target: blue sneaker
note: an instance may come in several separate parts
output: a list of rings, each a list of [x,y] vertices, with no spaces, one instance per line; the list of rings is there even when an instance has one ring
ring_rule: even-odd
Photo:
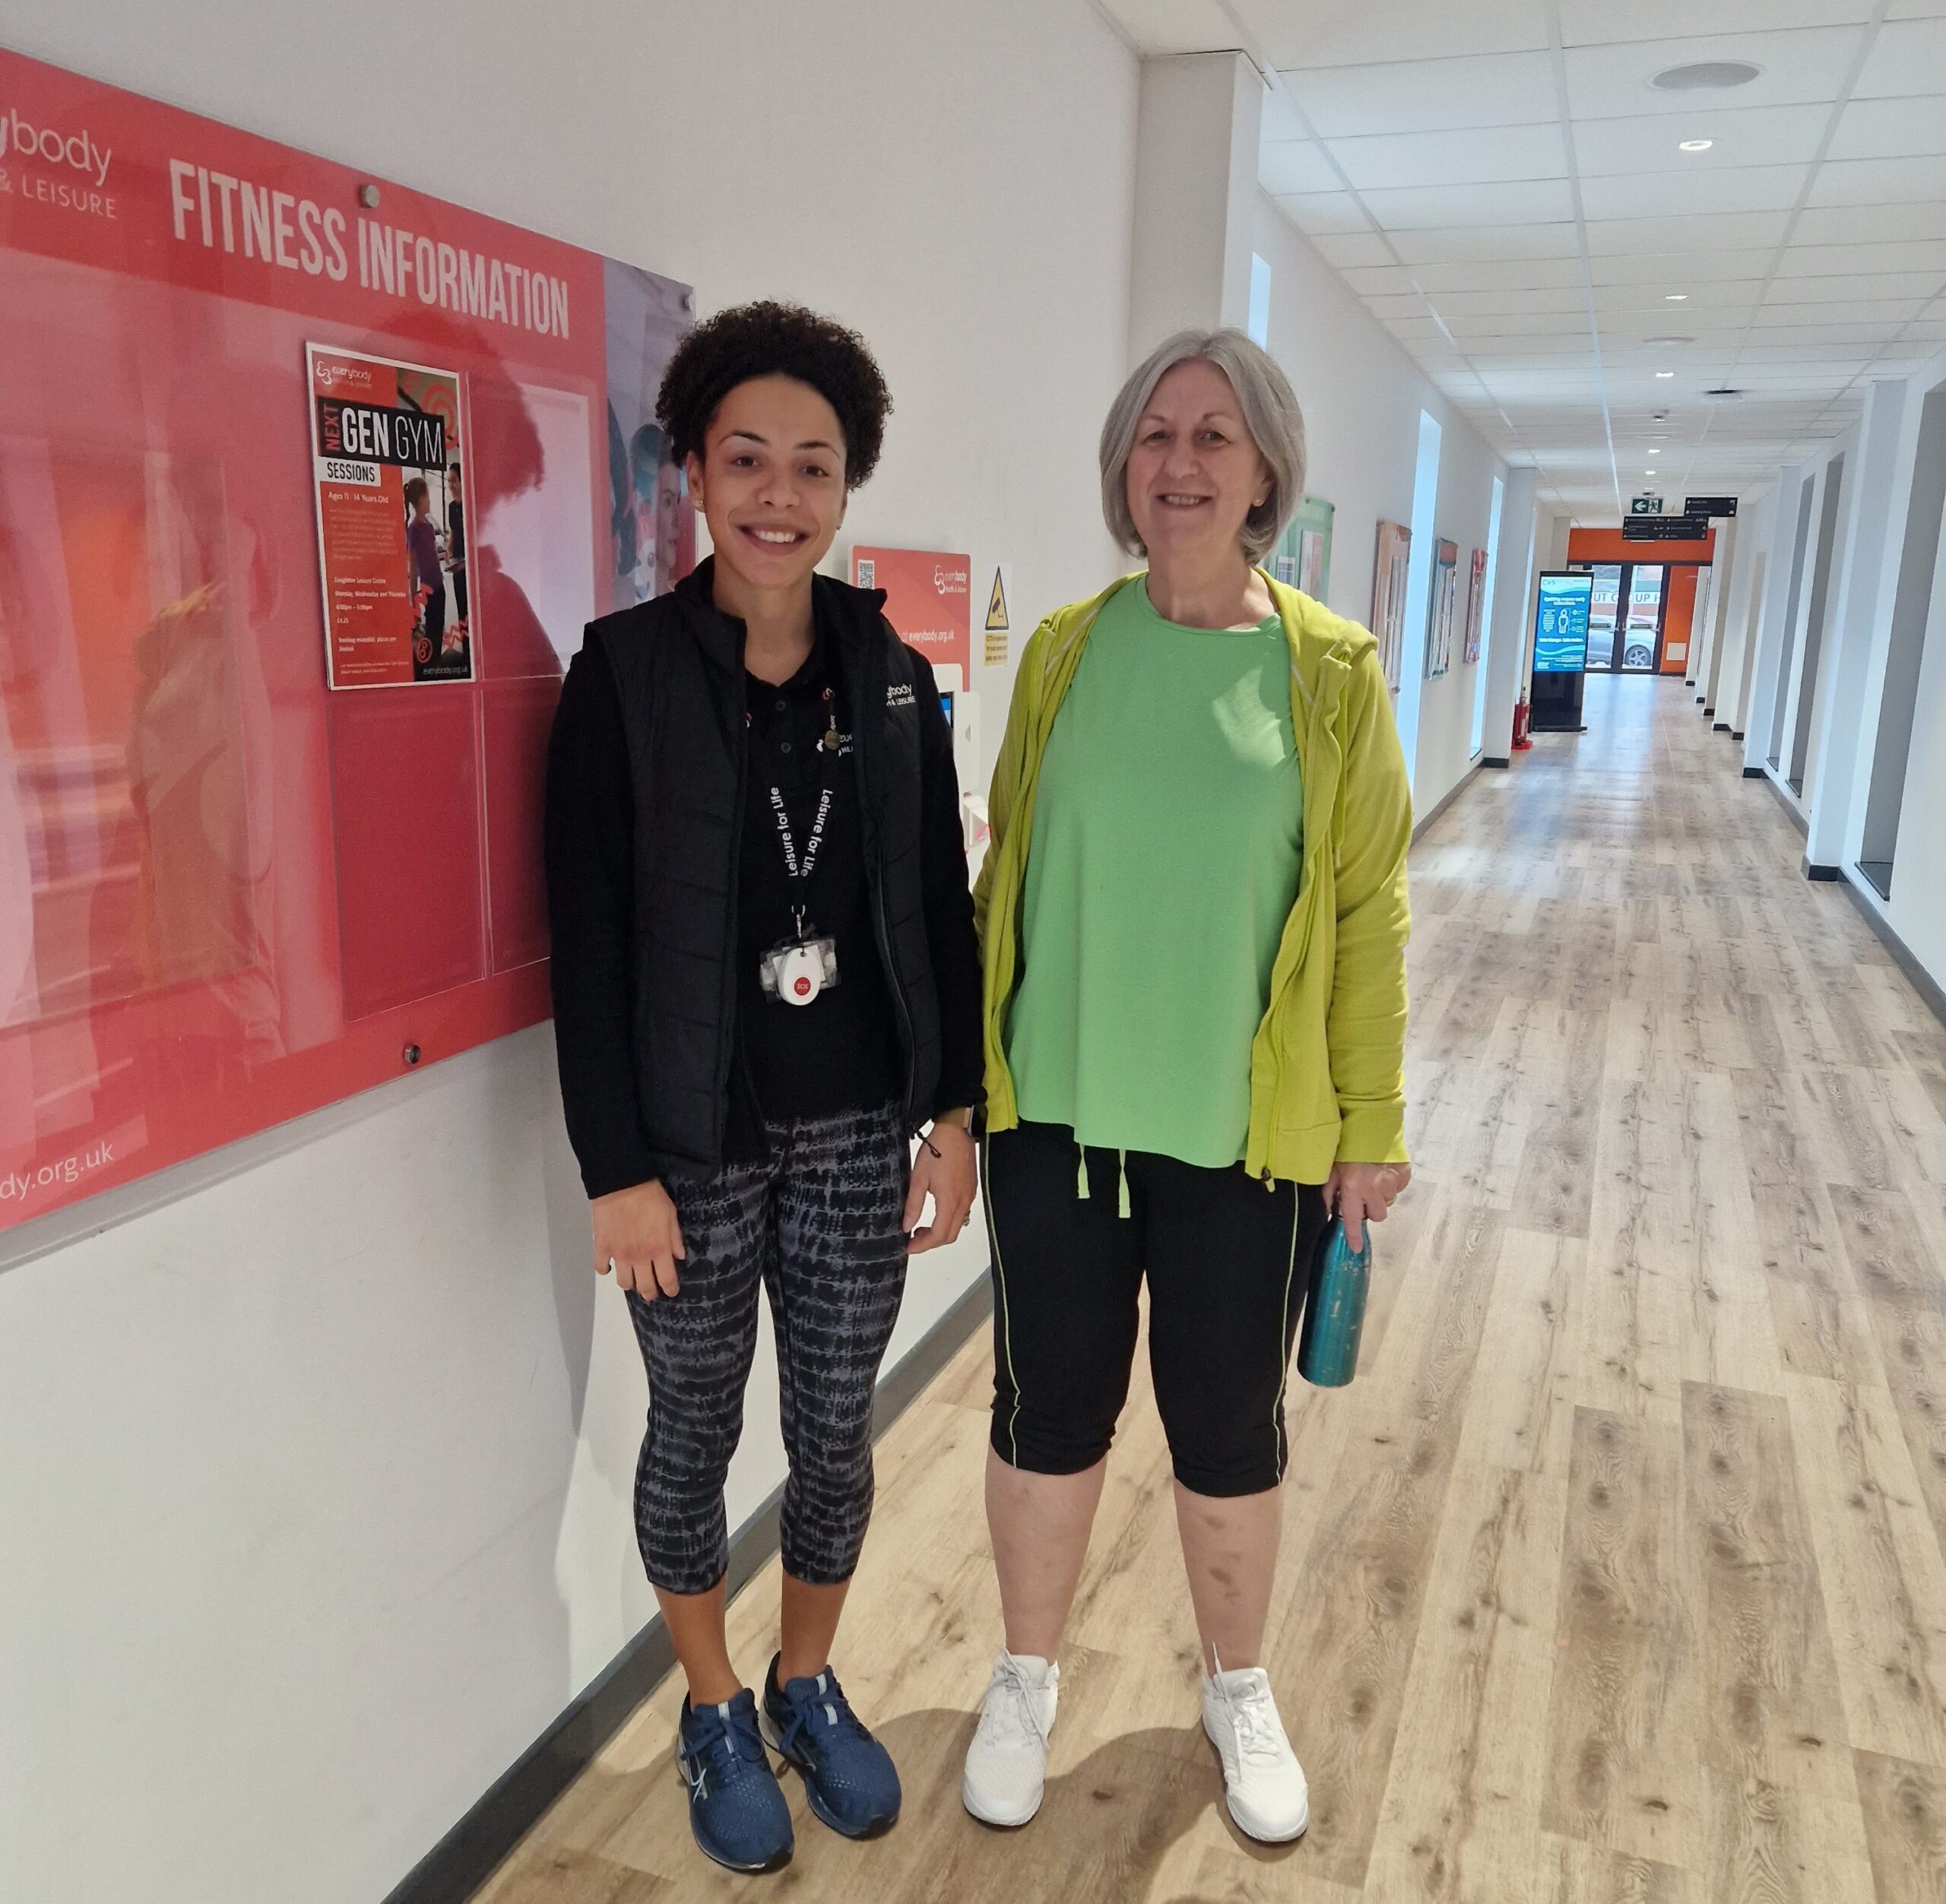
[[[707,1856],[728,1868],[743,1872],[771,1872],[789,1861],[794,1845],[790,1811],[759,1733],[754,1693],[746,1687],[727,1703],[693,1709],[686,1697],[680,1716],[676,1760],[689,1791],[690,1820],[697,1844]]]
[[[792,1679],[778,1690],[778,1655],[765,1675],[762,1718],[765,1736],[775,1750],[802,1774],[810,1807],[819,1819],[841,1835],[857,1839],[875,1837],[889,1830],[899,1816],[902,1798],[900,1780],[889,1755],[854,1713],[835,1675],[829,1669],[813,1677]]]

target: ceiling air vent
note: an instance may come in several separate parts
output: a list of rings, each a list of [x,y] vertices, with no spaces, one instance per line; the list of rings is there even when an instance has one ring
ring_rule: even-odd
[[[1675,91],[1726,89],[1747,84],[1758,77],[1761,69],[1753,64],[1739,61],[1708,61],[1672,67],[1654,75],[1650,83],[1658,89]]]
[[[1745,392],[1741,388],[1725,385],[1704,389],[1702,394],[1705,398],[1713,401],[1725,401],[1740,399]]]
[[[1643,341],[1647,347],[1683,346],[1694,344],[1696,341],[1694,336],[1671,334],[1651,337]]]

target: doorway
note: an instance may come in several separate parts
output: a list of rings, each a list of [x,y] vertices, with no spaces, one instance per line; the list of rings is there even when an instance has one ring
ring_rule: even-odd
[[[1660,671],[1668,597],[1669,565],[1660,562],[1571,562],[1570,565],[1593,576],[1586,665],[1587,671],[1653,674]]]

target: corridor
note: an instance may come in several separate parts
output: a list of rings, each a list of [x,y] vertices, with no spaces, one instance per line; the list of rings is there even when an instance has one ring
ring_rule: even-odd
[[[1159,1428],[1139,1373],[1070,1635],[1046,1807],[1027,1832],[1006,1837],[971,1823],[959,1803],[960,1762],[1000,1629],[980,1498],[991,1359],[983,1332],[880,1445],[878,1515],[838,1655],[848,1689],[902,1768],[905,1817],[886,1841],[848,1844],[800,1813],[799,1855],[784,1880],[738,1880],[695,1858],[670,1749],[680,1686],[667,1682],[480,1895],[493,1904],[620,1904],[784,1890],[805,1899],[1273,1900],[1292,1904],[1437,1899],[1505,1904],[1938,1899],[1946,1883],[1946,1035],[1839,888],[1803,880],[1801,838],[1768,785],[1748,780],[1678,680],[1590,678],[1586,737],[1545,736],[1507,772],[1479,774],[1413,854],[1412,1188],[1383,1232],[1360,1378],[1339,1394],[1292,1385],[1286,1541],[1268,1661],[1312,1789],[1313,1824],[1294,1848],[1251,1845],[1231,1828],[1196,1714],[1196,1660]],[[753,1676],[774,1646],[775,1561],[732,1611],[734,1655]]]

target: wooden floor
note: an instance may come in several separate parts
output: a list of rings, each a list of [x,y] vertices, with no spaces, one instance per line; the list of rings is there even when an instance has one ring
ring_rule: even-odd
[[[845,1684],[901,1765],[905,1815],[888,1839],[854,1846],[800,1815],[797,1858],[781,1879],[733,1880],[693,1852],[670,1751],[677,1687],[653,1698],[481,1895],[495,1904],[625,1904],[785,1892],[800,1899],[1095,1900],[1477,1900],[1479,1904],[1941,1904],[1946,1882],[1946,1036],[1837,889],[1800,877],[1801,841],[1767,786],[1745,780],[1679,681],[1593,680],[1586,737],[1545,737],[1507,773],[1482,774],[1415,850],[1411,1136],[1419,1175],[1384,1231],[1360,1379],[1336,1395],[1294,1386],[1285,1544],[1268,1661],[1314,1795],[1311,1830],[1295,1848],[1256,1848],[1230,1827],[1197,1716],[1195,1656],[1158,1425],[1146,1387],[1130,1405],[1070,1633],[1046,1807],[1025,1833],[990,1833],[962,1812],[959,1768],[1000,1629],[980,1501],[990,1356],[971,1345],[882,1444],[877,1517],[841,1646]],[[735,1652],[754,1678],[773,1647],[774,1565],[734,1610]]]

